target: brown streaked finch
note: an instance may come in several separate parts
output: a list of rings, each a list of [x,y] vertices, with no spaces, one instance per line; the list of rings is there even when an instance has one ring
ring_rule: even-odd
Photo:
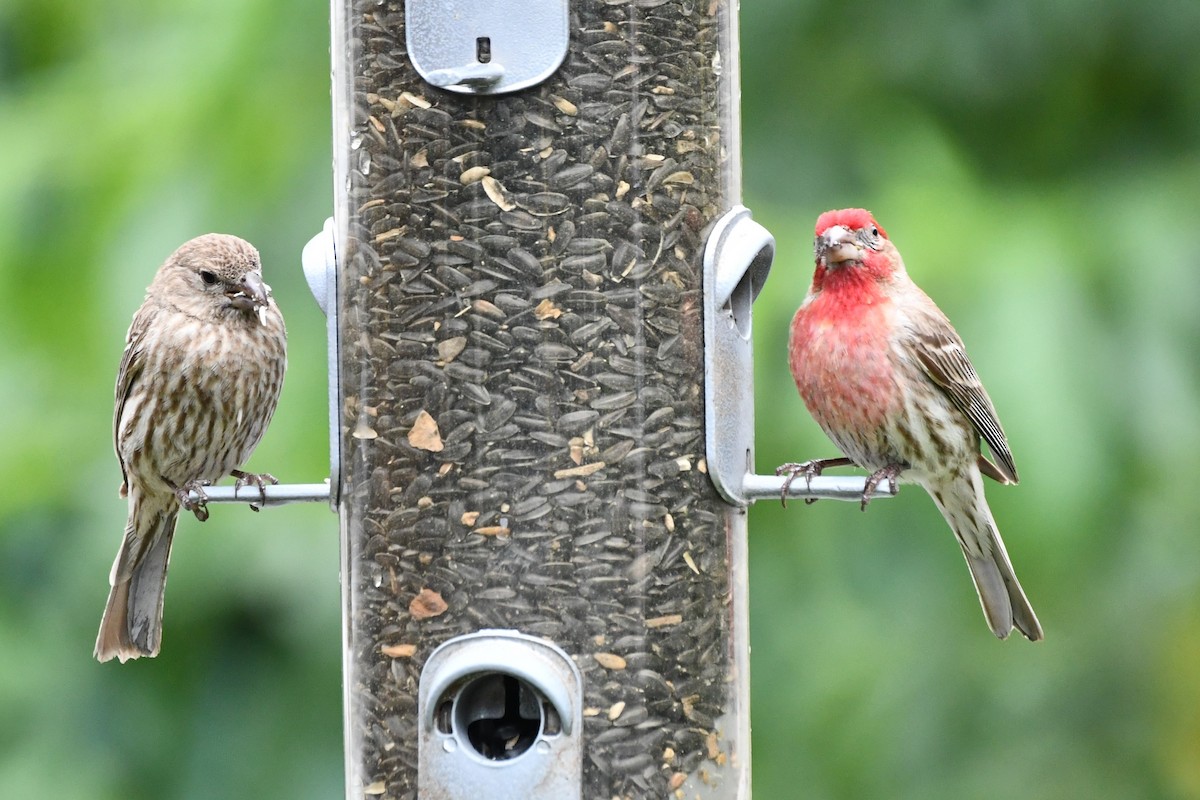
[[[984,494],[983,475],[1008,485],[1019,480],[1001,424],[953,326],[929,297],[910,280],[898,250],[869,212],[860,208],[829,211],[819,216],[815,230],[815,271],[809,292],[790,324],[789,364],[801,397],[813,417],[846,457],[781,465],[776,473],[788,475],[783,494],[798,475],[809,480],[827,467],[853,464],[871,472],[861,501],[864,510],[878,484],[886,480],[894,492],[898,479],[920,485],[929,493],[956,536],[971,573],[988,625],[998,638],[1005,639],[1015,626],[1028,640],[1042,640],[1043,630],[1016,576]],[[981,453],[981,439],[987,444],[995,463]]]
[[[262,277],[259,253],[247,242],[231,235],[207,234],[185,243],[160,266],[129,329],[116,385],[114,439],[123,479],[119,495],[128,498],[128,519],[121,545],[110,574],[111,588],[93,653],[99,661],[155,656],[160,650],[164,589],[172,540],[180,508],[192,511],[201,522],[208,518],[203,487],[232,474],[240,485],[275,483],[273,476],[240,471],[267,428],[276,405],[286,370],[286,333],[283,319]]]

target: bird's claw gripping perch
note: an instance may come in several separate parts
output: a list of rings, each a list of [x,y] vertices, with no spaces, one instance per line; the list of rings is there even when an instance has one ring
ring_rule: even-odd
[[[861,502],[861,509],[865,511],[879,484],[886,478],[891,495],[895,495],[898,490],[898,477],[905,468],[904,465],[892,463],[887,465],[871,474],[867,479],[864,489]]]
[[[203,522],[209,518],[209,513],[207,509],[207,496],[203,488],[212,484],[208,480],[191,480],[175,490],[175,494],[179,501],[182,508],[193,513],[198,521]],[[196,494],[196,499],[190,498],[192,493]]]
[[[814,459],[803,462],[788,462],[777,467],[775,471],[776,476],[787,475],[781,489],[781,504],[785,508],[790,487],[795,478],[801,474],[805,477],[807,488],[811,489],[812,479],[821,475],[824,469],[839,466],[850,466],[854,463],[848,458],[840,457],[836,458]],[[806,506],[816,502],[818,498],[809,497],[804,499]]]
[[[250,473],[240,470],[232,470],[230,474],[235,478],[235,493],[246,485],[253,484],[257,486],[261,498],[260,503],[265,504],[266,499],[265,484],[279,485],[278,479],[270,473]],[[256,512],[260,511],[262,506],[250,503],[251,510]]]

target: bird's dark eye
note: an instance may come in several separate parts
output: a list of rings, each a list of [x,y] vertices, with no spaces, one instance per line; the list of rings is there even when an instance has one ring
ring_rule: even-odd
[[[205,285],[214,285],[217,281],[217,277],[213,272],[206,270],[202,270],[199,274],[201,279]]]
[[[873,226],[870,231],[871,236],[874,238],[879,238],[879,232],[878,228]]]

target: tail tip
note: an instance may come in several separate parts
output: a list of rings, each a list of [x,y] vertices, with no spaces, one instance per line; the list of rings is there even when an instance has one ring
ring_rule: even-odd
[[[158,649],[150,650],[143,648],[132,642],[118,640],[114,641],[111,637],[107,638],[102,635],[96,642],[93,653],[94,658],[100,663],[104,663],[116,658],[121,663],[145,657],[154,657],[158,655]]]
[[[1010,619],[1007,625],[997,624],[989,619],[989,625],[994,635],[1001,640],[1007,640],[1013,630],[1019,631],[1023,637],[1032,642],[1042,641],[1044,637],[1044,631],[1035,616],[1027,619]]]

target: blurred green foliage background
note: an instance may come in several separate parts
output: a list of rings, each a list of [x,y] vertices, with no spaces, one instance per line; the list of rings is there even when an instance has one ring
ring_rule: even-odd
[[[1200,798],[1200,259],[1200,4],[1186,0],[1027,3],[936,0],[899,4],[752,0],[741,13],[745,202],[779,240],[772,276],[755,312],[760,469],[834,451],[804,411],[785,368],[786,326],[810,279],[812,221],[825,208],[862,204],[874,210],[903,252],[911,274],[956,322],[1004,420],[1022,476],[1020,487],[991,486],[989,496],[1021,578],[1047,630],[1045,643],[998,642],[987,632],[957,546],[930,501],[914,488],[861,514],[853,504],[761,505],[750,512],[754,792],[760,798]],[[298,251],[331,211],[328,6],[273,0],[114,0],[74,5],[18,0],[0,6],[0,556],[0,796],[78,798],[337,798],[343,784],[337,522],[326,507],[218,508],[207,526],[183,519],[172,565],[163,654],[155,660],[97,666],[90,654],[124,513],[110,438],[112,386],[125,328],[155,267],[181,241],[213,229],[255,241],[289,324],[292,362],[277,418],[251,465],[297,482],[326,476],[324,323],[300,275]]]

